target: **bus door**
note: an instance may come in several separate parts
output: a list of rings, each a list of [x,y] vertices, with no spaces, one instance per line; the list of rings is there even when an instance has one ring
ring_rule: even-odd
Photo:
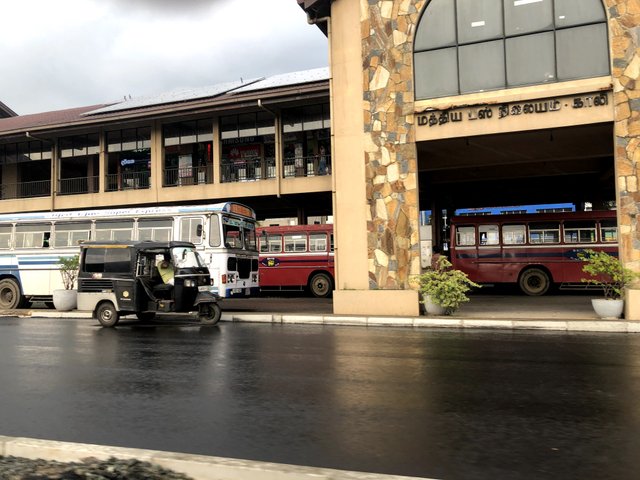
[[[503,273],[503,266],[504,266],[500,241],[500,234],[499,225],[495,224],[479,224],[478,228],[477,251],[476,255],[477,261],[476,266],[475,281],[483,283],[489,283],[501,281]]]

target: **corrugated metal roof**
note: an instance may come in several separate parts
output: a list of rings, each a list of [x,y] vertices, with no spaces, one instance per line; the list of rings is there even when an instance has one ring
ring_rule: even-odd
[[[85,115],[92,115],[141,108],[157,105],[176,103],[205,98],[212,98],[229,92],[236,89],[261,80],[261,78],[256,78],[243,81],[241,80],[214,85],[194,88],[182,88],[160,94],[126,99],[121,102],[102,108],[85,113]]]
[[[260,90],[315,82],[328,80],[330,77],[330,72],[328,67],[314,69],[276,75],[265,78],[259,81],[237,89],[231,93],[243,93]]]

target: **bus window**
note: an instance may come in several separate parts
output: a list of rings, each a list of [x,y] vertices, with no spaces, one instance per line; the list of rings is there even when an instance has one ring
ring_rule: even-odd
[[[220,224],[218,215],[210,215],[209,220],[209,242],[210,246],[215,247],[219,247],[221,243],[221,237]]]
[[[323,233],[312,233],[309,237],[309,250],[313,252],[327,252],[327,235]]]
[[[526,243],[526,229],[525,225],[505,225],[502,227],[503,243],[506,245],[518,245]]]
[[[331,233],[330,238],[330,251],[333,252],[334,252],[334,235],[335,234]]]
[[[200,244],[202,241],[202,219],[199,217],[185,217],[180,219],[180,231],[179,236],[181,241],[190,242],[196,244]]]
[[[456,244],[459,246],[466,246],[475,245],[475,228],[472,226],[458,226],[456,229]]]
[[[499,245],[499,230],[497,225],[480,225],[478,228],[479,231],[480,245]]]
[[[138,239],[142,241],[146,240],[161,241],[172,241],[172,230],[173,220],[169,218],[167,219],[138,219]]]
[[[242,244],[240,227],[234,225],[226,224],[224,226],[224,237],[225,247],[230,248],[242,249]]]
[[[102,221],[98,220],[95,225],[96,233],[96,241],[130,241],[133,237],[133,220],[115,221]]]
[[[11,245],[11,241],[12,227],[11,225],[4,225],[0,227],[0,248],[8,249]]]
[[[253,227],[245,223],[243,227],[244,245],[245,250],[254,251],[256,250],[257,246],[256,232]]]
[[[600,220],[600,230],[601,240],[604,242],[617,242],[617,224],[616,220]]]
[[[566,221],[564,224],[564,239],[565,243],[594,243],[596,240],[596,227],[594,221]]]
[[[529,241],[533,244],[540,244],[559,243],[559,223],[551,222],[547,223],[531,223],[529,226]]]
[[[81,241],[90,240],[91,222],[74,222],[72,223],[56,223],[54,226],[54,247],[60,247],[77,246]]]
[[[40,248],[49,246],[49,242],[51,227],[49,224],[33,224],[29,225],[16,225],[15,248]]]
[[[260,251],[263,253],[278,253],[282,252],[282,235],[278,234],[270,234],[261,238],[260,247]]]
[[[303,252],[307,250],[306,235],[293,235],[289,234],[284,236],[284,252]]]

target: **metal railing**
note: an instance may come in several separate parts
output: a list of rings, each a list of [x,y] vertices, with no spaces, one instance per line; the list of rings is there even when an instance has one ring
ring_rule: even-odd
[[[58,182],[58,195],[68,195],[90,193],[95,193],[99,191],[99,176],[93,176],[91,177],[84,177],[61,179]]]
[[[139,172],[111,174],[106,175],[106,191],[119,191],[133,189],[146,189],[150,188],[150,177],[151,175],[149,171]]]
[[[209,184],[213,183],[213,169],[212,165],[206,165],[208,166],[164,169],[163,186],[180,186],[204,184]]]
[[[51,196],[51,180],[39,180],[41,181],[22,182],[11,184],[0,184],[0,198],[6,199],[29,198]]]
[[[330,174],[331,168],[330,155],[315,155],[313,156],[285,158],[283,162],[283,175],[285,178],[296,177],[307,177],[327,175]]]
[[[235,182],[254,181],[268,179],[276,177],[275,158],[267,158],[265,159],[256,159],[239,162],[229,163],[223,163],[221,166],[221,178],[223,183]]]

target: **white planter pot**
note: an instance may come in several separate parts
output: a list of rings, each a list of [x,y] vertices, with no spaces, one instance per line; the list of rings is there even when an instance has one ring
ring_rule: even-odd
[[[63,311],[69,311],[73,310],[77,308],[77,290],[68,290],[60,289],[53,291],[53,303],[56,310]]]
[[[601,298],[599,299],[592,299],[591,301],[595,312],[600,318],[605,319],[617,319],[621,317],[623,312],[624,306],[624,300],[620,299],[607,299]]]
[[[432,302],[428,295],[423,295],[423,299],[426,312],[429,315],[441,316],[445,315],[446,309],[440,305]]]

